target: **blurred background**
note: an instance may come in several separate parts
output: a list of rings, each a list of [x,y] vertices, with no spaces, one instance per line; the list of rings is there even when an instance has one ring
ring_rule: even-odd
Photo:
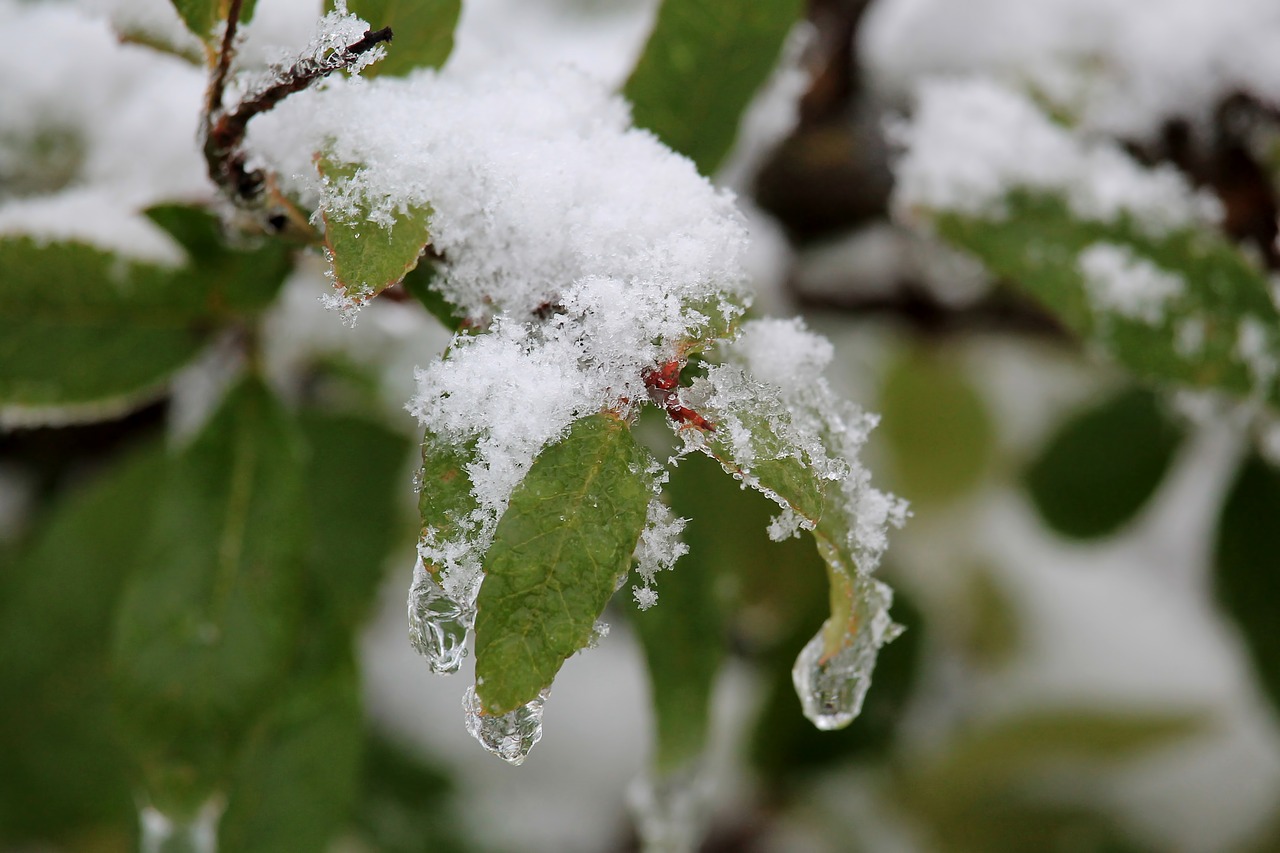
[[[789,679],[792,660],[826,614],[823,567],[808,541],[767,542],[768,504],[690,458],[671,485],[674,510],[689,518],[690,552],[662,582],[663,605],[687,595],[717,602],[699,623],[711,673],[711,732],[702,785],[707,851],[1280,851],[1280,478],[1258,417],[1225,401],[1144,387],[1092,351],[1030,299],[890,215],[896,126],[909,118],[913,86],[933,74],[987,75],[1073,100],[1077,124],[1149,163],[1168,163],[1224,201],[1227,232],[1273,273],[1280,164],[1280,6],[1263,0],[811,0],[713,177],[736,193],[750,225],[758,313],[801,316],[837,348],[829,378],[838,392],[883,417],[864,458],[878,485],[910,499],[915,517],[893,537],[880,575],[898,591],[892,614],[908,631],[883,651],[863,716],[844,732],[818,733],[802,716]],[[605,615],[612,629],[598,647],[568,661],[547,704],[544,737],[523,767],[512,769],[479,748],[461,726],[460,697],[473,676],[433,677],[406,641],[405,602],[414,560],[416,423],[401,407],[413,391],[413,368],[442,351],[450,336],[413,300],[378,299],[349,330],[317,303],[327,286],[318,256],[296,268],[264,327],[266,370],[277,390],[318,414],[317,441],[358,431],[378,452],[377,470],[352,481],[358,463],[311,473],[318,491],[333,477],[376,511],[379,561],[356,644],[363,715],[358,783],[326,848],[288,833],[265,847],[224,834],[224,849],[367,851],[625,851],[639,848],[627,794],[646,771],[653,742],[649,679],[630,604]],[[121,585],[111,562],[128,530],[101,531],[101,508],[147,492],[143,473],[126,489],[116,474],[198,414],[227,368],[215,349],[146,406],[91,424],[10,424],[0,435],[0,850],[114,851],[137,848],[137,803],[111,737],[105,650]],[[620,88],[641,53],[657,12],[653,0],[466,0],[449,69],[570,64]],[[42,162],[0,157],[0,203],[96,178],[76,171],[84,152],[44,142]],[[260,0],[244,55],[306,42],[320,9],[300,0]],[[85,0],[74,8],[127,32],[174,33],[178,18],[159,0]],[[326,770],[331,758],[323,739],[263,786]],[[0,140],[18,135],[22,116],[0,109]]]

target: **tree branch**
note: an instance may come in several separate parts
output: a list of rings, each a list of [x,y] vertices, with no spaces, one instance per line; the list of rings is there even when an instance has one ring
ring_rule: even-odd
[[[230,112],[224,112],[220,106],[221,92],[211,90],[206,122],[204,153],[210,178],[236,201],[251,201],[259,195],[264,184],[264,176],[259,172],[247,169],[242,145],[248,122],[254,117],[273,108],[289,95],[302,91],[332,73],[355,65],[363,54],[392,38],[392,28],[386,27],[376,31],[367,31],[361,39],[322,58],[304,57],[282,72],[271,84],[248,96]],[[224,59],[228,65],[229,41],[225,40],[214,79],[216,86],[225,87]],[[233,0],[233,6],[239,7],[239,0]],[[234,30],[229,18],[228,31]]]

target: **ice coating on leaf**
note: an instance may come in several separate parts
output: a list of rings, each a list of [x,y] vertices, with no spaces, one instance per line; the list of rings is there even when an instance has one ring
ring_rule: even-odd
[[[909,220],[920,211],[949,212],[995,218],[1003,216],[1006,197],[1014,189],[1062,194],[1074,214],[1081,219],[1112,222],[1125,215],[1154,236],[1182,227],[1218,221],[1222,206],[1208,193],[1193,190],[1171,165],[1144,169],[1112,142],[1087,140],[1054,123],[1028,97],[1005,85],[980,79],[931,81],[920,86],[914,118],[898,132],[906,150],[897,167],[894,206],[899,215]]]
[[[855,597],[854,612],[858,623],[857,630],[850,632],[853,641],[840,647],[834,655],[826,656],[827,626],[806,644],[793,666],[792,679],[805,716],[820,730],[833,730],[845,727],[858,716],[871,683],[872,675],[879,649],[901,633],[902,628],[891,621],[888,610],[892,602],[892,590],[880,581],[859,574],[855,579]]]
[[[532,748],[542,738],[542,718],[547,691],[525,705],[503,715],[487,715],[482,713],[482,707],[473,687],[469,687],[462,698],[466,730],[488,751],[514,766],[522,764]]]
[[[1099,241],[1080,253],[1078,264],[1083,275],[1086,289],[1095,308],[1150,325],[1158,324],[1165,318],[1167,305],[1186,292],[1186,282],[1179,276],[1161,269],[1124,246]]]
[[[431,670],[439,675],[457,672],[466,653],[466,642],[469,630],[474,622],[474,601],[463,601],[448,595],[420,559],[414,569],[414,577],[408,600],[408,610],[410,641],[417,652],[426,658]]]

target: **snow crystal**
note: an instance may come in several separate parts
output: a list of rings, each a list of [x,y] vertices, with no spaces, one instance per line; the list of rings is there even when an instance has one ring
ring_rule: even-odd
[[[647,610],[656,605],[658,598],[658,592],[651,587],[633,586],[633,598],[638,608],[643,611]]]
[[[1164,318],[1167,305],[1185,293],[1186,285],[1180,276],[1161,269],[1124,246],[1099,241],[1080,253],[1078,264],[1084,278],[1085,286],[1095,309],[1114,313],[1122,317],[1152,325],[1159,324]]]
[[[1108,222],[1127,215],[1152,235],[1221,218],[1221,205],[1208,193],[1193,191],[1172,166],[1143,169],[1114,144],[1104,141],[1087,141],[1051,121],[1028,97],[1006,86],[980,79],[932,81],[921,87],[913,120],[896,131],[907,150],[898,165],[894,209],[907,220],[919,208],[988,217],[1004,216],[1006,196],[1015,189],[1061,194],[1075,215],[1084,219]]]

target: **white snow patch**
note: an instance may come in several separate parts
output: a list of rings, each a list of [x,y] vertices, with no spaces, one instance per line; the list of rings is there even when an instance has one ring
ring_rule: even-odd
[[[1090,246],[1079,255],[1078,265],[1083,275],[1086,289],[1096,310],[1112,312],[1122,317],[1156,326],[1165,319],[1168,304],[1184,294],[1186,289],[1185,281],[1178,275],[1165,271],[1121,245],[1099,242]],[[1189,338],[1183,344],[1190,346],[1195,342]]]

